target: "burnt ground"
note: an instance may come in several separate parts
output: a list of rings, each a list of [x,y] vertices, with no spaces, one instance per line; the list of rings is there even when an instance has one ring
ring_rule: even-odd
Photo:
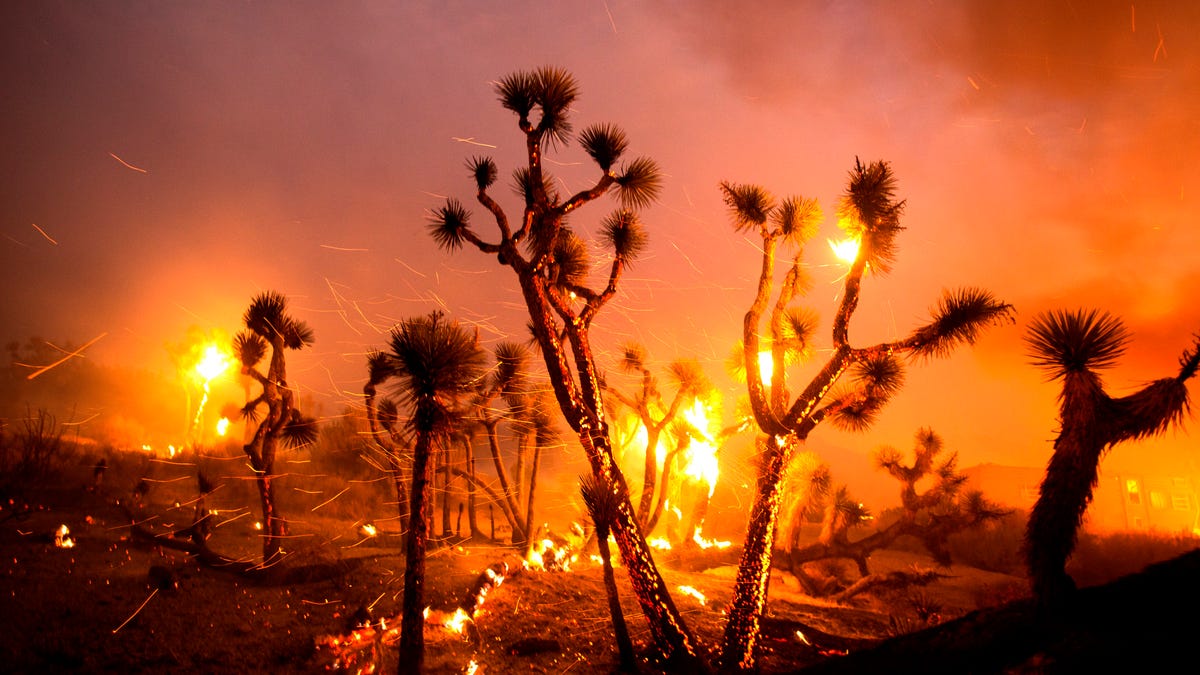
[[[56,488],[25,502],[4,503],[0,516],[0,649],[9,672],[179,672],[232,673],[357,671],[375,649],[381,655],[383,672],[395,672],[395,650],[403,572],[399,538],[390,532],[367,538],[357,522],[315,518],[294,522],[289,567],[303,571],[289,579],[248,580],[236,574],[199,566],[187,554],[131,537],[127,519],[108,494]],[[1063,633],[1057,652],[1029,642],[1046,632],[1034,629],[1022,579],[965,567],[939,569],[947,577],[924,588],[837,604],[808,597],[786,576],[773,578],[761,670],[771,674],[819,664],[836,672],[904,671],[902,663],[917,663],[908,672],[933,672],[932,655],[951,653],[946,644],[1016,641],[1005,654],[978,647],[943,672],[1073,672],[1069,653],[1116,647],[1122,640],[1117,622],[1097,618],[1114,608],[1119,625],[1133,628],[1125,648],[1138,649],[1154,611],[1170,605],[1158,586],[1139,586],[1124,594],[1142,603],[1130,605],[1110,594],[1094,601],[1086,613],[1092,627]],[[616,670],[617,660],[600,567],[583,556],[568,572],[526,571],[509,549],[482,544],[436,548],[428,558],[427,670],[434,673],[487,672],[607,673]],[[662,566],[670,587],[691,586],[705,599],[677,591],[674,598],[704,647],[719,645],[733,582],[732,565],[697,573]],[[491,591],[472,625],[459,634],[439,624],[459,604],[486,566],[508,562],[511,572]],[[244,511],[219,522],[211,541],[214,549],[251,558],[259,553],[254,513]],[[145,526],[165,531],[189,523],[191,507],[152,503]],[[635,645],[646,654],[648,633],[621,569],[617,578]],[[872,558],[878,571],[933,566],[917,554],[889,551]],[[354,616],[365,607],[388,631],[351,633]],[[73,548],[57,548],[53,533],[64,523],[77,543]],[[906,632],[910,636],[873,652],[873,644]],[[1005,609],[988,609],[1015,598]]]

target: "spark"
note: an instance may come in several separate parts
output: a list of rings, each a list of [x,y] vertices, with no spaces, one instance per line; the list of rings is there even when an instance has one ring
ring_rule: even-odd
[[[54,245],[58,245],[58,242],[49,235],[40,227],[35,223],[31,223],[32,227],[38,231],[44,238]]]
[[[671,242],[671,245],[675,248],[694,271],[701,274],[701,271],[690,258],[685,254],[683,252],[675,242]]]
[[[341,247],[325,244],[320,244],[319,247],[331,250],[349,252],[366,252],[370,250],[367,248],[357,248]]]
[[[972,77],[968,76],[967,79],[968,83],[977,91],[979,91],[980,87],[977,83]]]
[[[1158,41],[1153,58],[1153,62],[1157,63],[1160,52],[1165,61],[1167,57],[1164,38],[1161,31],[1161,26],[1156,24],[1156,28],[1158,33]]]
[[[144,174],[149,172],[147,170],[133,165],[127,162],[118,156],[111,152],[107,153],[114,159],[127,168]]]
[[[111,632],[115,634],[136,617],[141,611],[157,593],[159,589],[155,588],[143,603],[137,608],[132,615],[128,618],[119,626]]]
[[[333,501],[349,490],[351,488],[347,487],[341,491],[328,500],[319,504],[311,509],[312,512],[314,512],[318,509],[324,506]]]
[[[455,136],[451,139],[457,142],[460,142],[490,148],[497,148],[498,146],[477,141],[473,137],[465,138]]]
[[[82,352],[97,342],[109,333],[105,332],[94,338],[82,346],[55,362],[41,368],[28,375],[26,379],[31,380],[76,356],[81,357],[83,356]]]
[[[618,33],[613,16],[606,0],[603,3],[605,11],[610,23],[610,25],[614,34]]]

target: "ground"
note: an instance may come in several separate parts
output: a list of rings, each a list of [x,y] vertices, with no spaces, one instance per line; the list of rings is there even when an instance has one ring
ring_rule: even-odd
[[[0,646],[11,672],[83,671],[240,673],[356,671],[369,662],[372,648],[379,650],[384,673],[395,669],[394,632],[376,633],[383,645],[374,644],[368,632],[351,633],[355,613],[365,609],[389,631],[397,628],[404,568],[398,536],[385,530],[369,538],[360,523],[307,513],[293,522],[292,567],[323,571],[282,582],[251,582],[232,573],[199,566],[187,554],[131,537],[128,519],[115,503],[130,496],[65,484],[5,502],[0,513],[0,590],[5,609],[0,614]],[[432,672],[539,672],[607,673],[616,670],[617,658],[600,566],[584,555],[569,571],[527,571],[510,549],[480,544],[438,547],[428,557],[427,671]],[[1023,580],[965,567],[940,568],[947,578],[915,592],[840,604],[807,597],[786,575],[773,577],[762,664],[764,672],[783,672],[865,647],[873,641],[953,618],[1023,591]],[[673,590],[687,585],[705,597],[678,590],[674,599],[703,645],[712,650],[720,642],[735,569],[729,565],[694,574],[662,565],[665,578]],[[218,519],[211,541],[214,549],[253,559],[261,550],[253,510],[242,510]],[[504,562],[511,570],[486,598],[472,625],[460,634],[442,626],[487,566]],[[149,494],[144,527],[165,531],[189,524],[193,507]],[[634,642],[644,656],[649,633],[622,570],[616,576]],[[877,571],[934,565],[927,557],[891,550],[872,558]],[[55,532],[66,524],[74,547],[56,547]]]

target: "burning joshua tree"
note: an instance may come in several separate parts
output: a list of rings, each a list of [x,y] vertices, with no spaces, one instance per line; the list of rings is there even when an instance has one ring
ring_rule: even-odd
[[[903,339],[859,348],[849,344],[849,322],[858,305],[864,272],[887,273],[894,261],[904,202],[895,199],[895,177],[885,161],[866,164],[856,161],[839,212],[839,225],[858,244],[843,283],[841,298],[832,326],[832,350],[824,366],[793,401],[786,385],[786,365],[810,350],[816,324],[811,313],[792,307],[792,301],[806,289],[802,264],[803,246],[815,233],[822,214],[816,200],[791,196],[779,202],[760,186],[722,183],[722,190],[737,231],[755,233],[762,238],[762,265],[756,295],[744,318],[742,358],[754,420],[764,435],[755,496],[722,649],[722,668],[733,671],[754,671],[759,645],[759,623],[764,609],[784,470],[794,450],[825,418],[845,429],[865,429],[903,380],[902,355],[916,358],[947,355],[958,343],[972,344],[986,326],[1011,318],[1012,307],[983,290],[971,288],[946,293],[933,311],[932,319]],[[776,255],[782,243],[795,249],[774,304],[768,312],[775,281]],[[760,368],[763,350],[770,353],[771,375],[765,379]],[[843,375],[849,375],[849,386],[833,389]]]
[[[285,349],[297,350],[313,343],[313,332],[309,326],[288,314],[286,297],[276,292],[268,291],[255,296],[242,319],[247,328],[234,337],[234,350],[242,365],[242,373],[261,385],[262,392],[243,407],[242,414],[249,422],[259,421],[261,408],[266,410],[252,437],[243,447],[255,475],[261,503],[263,523],[263,564],[267,565],[277,561],[282,552],[282,539],[287,533],[286,520],[279,514],[276,503],[275,462],[279,442],[295,447],[316,441],[317,429],[315,420],[302,415],[296,406],[295,393],[287,384]],[[258,366],[267,357],[268,347],[271,353],[266,371],[261,371]]]
[[[513,174],[515,190],[524,198],[520,218],[513,221],[488,191],[496,184],[499,169],[490,157],[475,157],[467,163],[477,188],[476,198],[492,218],[499,239],[485,239],[470,224],[471,213],[453,197],[433,213],[429,231],[440,246],[453,252],[467,243],[514,270],[530,317],[530,328],[540,348],[556,399],[569,426],[577,433],[596,479],[617,485],[622,498],[615,511],[611,528],[640,604],[648,620],[655,648],[677,663],[697,663],[696,640],[685,625],[654,562],[629,499],[624,477],[614,459],[599,374],[591,344],[590,327],[598,312],[615,296],[622,274],[646,245],[647,236],[635,210],[651,204],[660,193],[661,175],[654,161],[643,156],[618,165],[629,145],[625,133],[613,124],[596,124],[583,129],[575,138],[600,171],[591,186],[570,196],[559,195],[543,165],[543,148],[565,145],[571,138],[570,110],[579,93],[574,76],[554,67],[508,74],[495,85],[502,105],[517,115],[517,125],[525,140],[525,164]],[[589,253],[582,239],[564,221],[609,192],[615,192],[621,206],[600,222],[600,237],[613,255],[607,279],[600,288],[588,287]]]
[[[1139,391],[1121,398],[1112,398],[1104,391],[1098,371],[1112,366],[1124,352],[1130,336],[1120,319],[1103,312],[1078,310],[1074,312],[1054,311],[1039,314],[1031,324],[1026,339],[1034,364],[1047,372],[1050,380],[1063,380],[1060,398],[1060,430],[1026,529],[1026,556],[1032,591],[1042,610],[1054,612],[1066,602],[1076,587],[1064,567],[1076,544],[1078,530],[1097,483],[1099,462],[1104,452],[1120,442],[1154,436],[1179,423],[1188,408],[1186,381],[1195,375],[1200,364],[1200,334],[1180,358],[1180,370],[1176,376],[1155,380]]]

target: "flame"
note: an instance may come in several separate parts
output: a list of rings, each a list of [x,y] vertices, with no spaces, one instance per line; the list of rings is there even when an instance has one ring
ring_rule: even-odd
[[[525,561],[525,569],[552,571],[569,571],[572,563],[578,559],[578,555],[571,552],[567,546],[558,546],[552,539],[543,539],[536,545],[532,547]]]
[[[720,541],[704,538],[701,534],[701,527],[697,526],[694,530],[692,540],[702,549],[716,548],[722,550],[728,548],[732,545],[732,541]]]
[[[227,417],[223,417],[219,419],[216,425],[216,434],[220,437],[224,437],[228,431],[230,425],[230,421]]]
[[[219,376],[229,369],[233,362],[229,353],[216,343],[210,343],[203,348],[201,357],[195,366],[196,373],[207,383]]]
[[[719,474],[719,466],[717,458],[717,447],[712,441],[708,409],[700,399],[696,399],[692,407],[684,410],[683,416],[696,430],[700,437],[693,440],[688,449],[688,460],[683,473],[693,479],[705,482],[709,488],[709,498],[713,494]]]
[[[479,665],[473,658],[469,663],[465,671],[464,670],[464,675],[475,675],[478,669]]]
[[[169,457],[173,459],[177,451],[174,445],[168,445],[168,449]]]
[[[647,543],[650,547],[662,550],[671,550],[672,546],[669,540],[662,537],[654,537],[647,540]]]
[[[74,539],[69,536],[69,529],[66,524],[62,524],[55,532],[55,546],[61,548],[70,548],[74,547],[76,543]]]
[[[830,247],[837,259],[848,264],[852,264],[856,260],[860,246],[860,242],[854,238],[849,238],[836,242],[831,239],[827,240]]]
[[[262,523],[257,521],[253,524],[254,529],[257,530],[261,531],[262,529]]]
[[[455,613],[441,624],[453,632],[459,633],[463,633],[466,622],[470,620],[470,616],[462,607],[456,609]]]
[[[377,535],[377,527],[370,523],[366,523],[361,526],[361,531],[363,535],[369,537],[373,537]]]
[[[699,590],[691,586],[682,585],[677,587],[678,591],[683,594],[694,598],[702,605],[706,605],[706,596]]]

